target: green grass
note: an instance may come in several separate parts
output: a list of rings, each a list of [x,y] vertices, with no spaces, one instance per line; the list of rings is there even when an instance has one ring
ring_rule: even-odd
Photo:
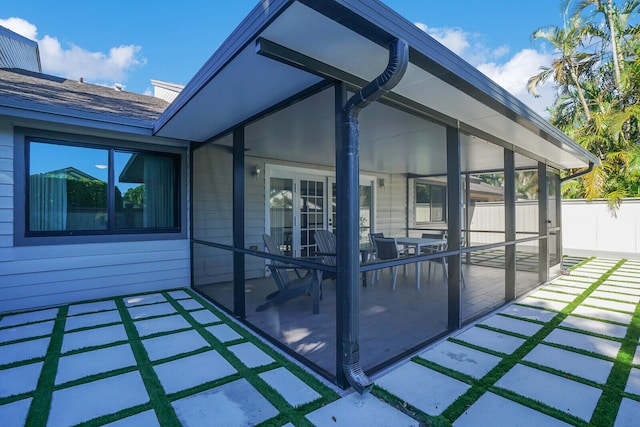
[[[0,370],[43,361],[43,366],[36,389],[32,392],[0,398],[1,405],[32,397],[32,401],[26,421],[26,425],[46,425],[54,391],[129,372],[138,371],[143,381],[150,398],[149,402],[84,422],[82,426],[98,426],[153,409],[162,426],[181,426],[171,402],[244,378],[279,411],[278,415],[263,422],[263,426],[279,426],[291,422],[297,426],[311,425],[305,415],[337,399],[338,395],[318,379],[261,341],[191,290],[183,290],[190,296],[218,317],[221,321],[202,325],[169,294],[170,290],[161,292],[149,292],[148,294],[161,293],[174,309],[186,319],[191,327],[144,336],[145,339],[168,335],[182,331],[195,330],[207,341],[208,347],[154,361],[150,360],[134,322],[122,298],[111,298],[87,302],[114,300],[136,361],[136,365],[98,374],[56,385],[55,381],[69,306],[60,307],[54,325],[46,356],[0,366]],[[175,393],[167,394],[153,368],[159,364],[211,350],[215,350],[235,368],[237,373],[184,390]],[[320,395],[318,399],[298,407],[293,407],[275,390],[268,385],[259,375],[264,372],[281,367],[287,369]],[[245,342],[250,342],[275,360],[268,365],[249,368],[229,350],[230,346]],[[237,332],[242,338],[224,343],[207,331],[206,326],[224,323]],[[127,341],[69,351],[65,356],[117,345]],[[72,332],[84,331],[119,323],[112,323],[76,329]],[[0,346],[18,343],[36,338],[32,337],[4,343]],[[158,318],[164,315],[144,319]],[[95,396],[98,400],[104,396]]]
[[[490,354],[501,357],[501,361],[480,380],[415,356],[411,361],[470,385],[468,390],[442,412],[441,417],[433,417],[407,404],[392,394],[379,388],[374,389],[374,394],[398,408],[406,408],[417,419],[425,423],[434,422],[438,425],[448,425],[458,418],[486,392],[491,392],[526,406],[575,426],[613,426],[623,396],[640,401],[640,397],[624,392],[640,335],[640,304],[638,304],[632,320],[623,339],[580,330],[581,333],[621,342],[621,348],[616,358],[612,358],[582,350],[551,343],[545,344],[613,362],[613,366],[607,381],[604,385],[563,372],[522,360],[526,355],[560,325],[565,318],[602,284],[612,276],[617,276],[618,269],[624,265],[625,259],[612,265],[599,263],[593,257],[582,260],[575,260],[569,269],[574,272],[574,278],[579,275],[582,267],[588,268],[590,263],[595,267],[609,269],[592,280],[590,285],[536,333],[530,337],[484,325],[476,325],[482,328],[521,338],[526,340],[513,354],[504,354],[473,345],[451,337],[449,341]],[[518,363],[573,380],[594,387],[600,388],[603,392],[590,420],[586,421],[545,404],[495,386],[496,382],[500,379]],[[634,280],[632,273],[627,273],[630,282]],[[633,268],[640,272],[640,265]],[[573,280],[570,275],[564,280]]]

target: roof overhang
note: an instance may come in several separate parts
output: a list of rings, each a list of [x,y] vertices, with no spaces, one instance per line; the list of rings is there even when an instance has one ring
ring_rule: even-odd
[[[374,78],[385,68],[388,57],[388,44],[398,37],[410,45],[410,62],[408,71],[401,81],[383,101],[459,128],[465,132],[543,160],[558,168],[579,168],[599,160],[480,72],[383,4],[374,0],[296,1],[262,1],[207,62],[153,126],[156,135],[202,142],[208,141],[272,108],[332,80],[343,80],[356,89]]]

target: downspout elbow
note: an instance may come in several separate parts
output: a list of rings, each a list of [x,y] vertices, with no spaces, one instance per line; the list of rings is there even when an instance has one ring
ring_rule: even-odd
[[[593,162],[589,162],[589,164],[587,168],[569,176],[560,179],[561,184],[562,183],[566,181],[574,179],[585,175],[593,171],[594,166],[595,166]]]

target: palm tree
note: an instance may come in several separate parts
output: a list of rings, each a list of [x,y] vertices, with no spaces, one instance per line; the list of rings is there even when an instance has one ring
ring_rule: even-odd
[[[542,39],[547,41],[558,51],[559,57],[553,60],[550,65],[540,67],[541,72],[528,80],[527,88],[534,96],[538,97],[537,87],[552,77],[562,94],[574,90],[578,99],[587,122],[591,120],[590,107],[582,87],[583,76],[590,73],[598,59],[597,55],[582,50],[585,33],[584,21],[578,15],[565,20],[564,27],[552,26],[540,28],[532,34],[533,42]]]

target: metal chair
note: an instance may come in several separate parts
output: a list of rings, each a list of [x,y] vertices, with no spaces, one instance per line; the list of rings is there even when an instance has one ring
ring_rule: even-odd
[[[402,257],[406,253],[407,249],[399,249],[395,238],[374,238],[375,243],[376,253],[377,260],[383,260],[398,259]],[[397,278],[397,265],[389,268],[391,268],[393,276],[393,289],[395,290]]]
[[[370,233],[369,238],[371,246],[371,251],[369,255],[369,259],[370,261],[374,261],[379,258],[377,258],[377,251],[375,239],[380,238],[384,238],[384,233]],[[379,270],[373,270],[372,273],[372,284],[374,283],[376,278],[378,275]]]

